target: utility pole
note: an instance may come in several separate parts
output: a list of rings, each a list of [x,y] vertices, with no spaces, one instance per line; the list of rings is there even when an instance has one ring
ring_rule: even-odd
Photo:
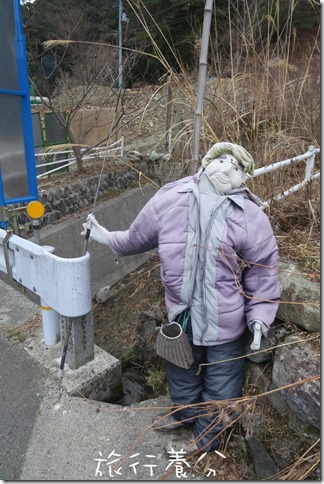
[[[118,70],[118,88],[122,88],[123,83],[123,79],[122,54],[122,21],[123,7],[122,0],[119,0],[119,20],[118,35],[119,43]]]

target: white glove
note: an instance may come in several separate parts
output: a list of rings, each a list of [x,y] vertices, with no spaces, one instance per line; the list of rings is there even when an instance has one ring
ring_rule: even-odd
[[[107,245],[111,248],[111,233],[105,228],[99,224],[94,215],[90,214],[87,217],[87,222],[83,224],[84,230],[79,234],[85,236],[88,229],[90,229],[89,241],[94,240],[102,244]]]
[[[254,334],[254,338],[252,343],[250,347],[253,351],[258,350],[260,349],[261,339],[262,335],[266,337],[268,332],[268,330],[262,321],[258,320],[253,320],[248,323],[249,328]]]

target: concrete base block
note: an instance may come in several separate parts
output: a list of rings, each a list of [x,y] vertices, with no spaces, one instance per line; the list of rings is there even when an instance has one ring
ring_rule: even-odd
[[[97,346],[94,346],[94,359],[74,371],[65,363],[63,376],[60,378],[60,373],[59,369],[61,360],[62,351],[61,342],[51,347],[44,344],[42,338],[42,332],[34,334],[25,341],[25,349],[42,365],[52,373],[54,378],[59,378],[63,386],[70,396],[84,397],[101,401],[115,401],[120,394],[122,386],[121,364],[119,360],[109,354]]]
[[[62,380],[62,384],[66,389],[68,394],[72,396],[83,397],[89,398],[93,400],[106,401],[115,401],[120,392],[122,387],[121,368],[120,361],[95,345],[95,355],[94,359],[76,370],[69,369],[68,365],[64,370]],[[61,360],[60,357],[57,361],[59,366]]]

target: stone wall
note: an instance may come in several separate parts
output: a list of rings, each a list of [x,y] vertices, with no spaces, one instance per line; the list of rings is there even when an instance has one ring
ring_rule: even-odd
[[[81,177],[75,182],[70,182],[63,186],[55,187],[48,190],[39,190],[39,200],[45,205],[45,213],[41,220],[41,227],[52,224],[63,218],[93,205],[98,188],[99,178],[100,182],[97,201],[100,202],[118,195],[129,188],[140,186],[149,183],[158,188],[167,182],[177,179],[186,174],[187,166],[180,164],[172,163],[169,156],[161,155],[153,152],[148,156],[143,155],[135,151],[128,153],[123,162],[115,163],[111,172],[102,174],[101,179],[100,176],[100,169],[98,175],[87,177]],[[20,235],[25,238],[31,237],[33,229],[32,222],[26,213],[22,212],[19,216],[18,221],[21,231]]]

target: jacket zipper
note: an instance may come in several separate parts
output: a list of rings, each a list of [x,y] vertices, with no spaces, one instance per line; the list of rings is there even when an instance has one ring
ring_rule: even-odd
[[[206,273],[206,266],[207,254],[208,246],[212,229],[212,228],[214,224],[217,213],[220,207],[224,200],[221,200],[219,204],[216,202],[213,214],[207,228],[207,236],[205,242],[206,246],[206,250],[203,267],[203,273],[202,286],[203,316],[203,320],[206,321],[207,313],[207,308],[205,303],[206,297],[205,283]],[[204,332],[203,333],[201,339],[201,343],[202,343],[207,332],[208,328],[208,324],[206,323]]]

